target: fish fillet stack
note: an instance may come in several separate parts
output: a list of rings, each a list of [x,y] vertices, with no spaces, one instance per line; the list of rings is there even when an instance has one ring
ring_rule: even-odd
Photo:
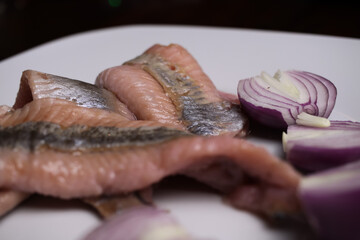
[[[185,175],[210,186],[236,207],[269,216],[281,214],[300,214],[300,208],[295,196],[300,176],[290,165],[269,153],[264,149],[247,141],[248,121],[236,97],[219,92],[197,62],[185,48],[175,44],[167,46],[154,45],[139,56],[121,65],[109,68],[99,74],[94,85],[76,80],[31,70],[23,71],[19,91],[13,107],[0,106],[0,189],[0,214],[4,214],[30,194],[35,193],[66,199],[79,198],[98,206],[99,201],[120,196],[129,196],[135,193],[143,199],[150,200],[146,193],[152,186],[168,176]]]

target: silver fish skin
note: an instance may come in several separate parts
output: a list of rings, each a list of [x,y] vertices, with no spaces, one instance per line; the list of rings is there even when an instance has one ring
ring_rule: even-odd
[[[94,108],[120,112],[119,109],[126,108],[116,97],[115,95],[105,89],[100,88],[92,84],[77,80],[32,70],[25,70],[22,75],[20,86],[13,109],[17,109],[22,107],[27,103],[35,99],[54,98],[74,102],[79,106],[90,108]]]

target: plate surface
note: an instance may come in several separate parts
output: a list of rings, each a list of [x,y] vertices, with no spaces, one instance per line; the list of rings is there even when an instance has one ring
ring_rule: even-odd
[[[198,61],[208,75],[219,89],[236,94],[237,83],[241,79],[256,75],[263,71],[273,74],[278,69],[286,70],[291,69],[310,71],[328,78],[337,86],[338,92],[337,102],[331,118],[343,120],[360,120],[359,96],[360,83],[358,79],[360,75],[360,40],[356,39],[263,31],[230,29],[171,26],[127,26],[93,31],[70,36],[50,42],[7,59],[0,62],[0,104],[10,105],[14,103],[22,70],[31,69],[81,80],[93,83],[98,73],[109,67],[118,65],[140,54],[155,43],[167,44],[176,43],[183,45]],[[293,229],[271,227],[259,218],[250,214],[232,208],[222,203],[220,197],[208,192],[176,189],[156,192],[155,200],[161,208],[170,209],[173,215],[195,236],[221,240],[244,239],[280,240],[299,239],[304,235]],[[32,198],[0,220],[0,239],[10,239],[15,240],[28,239],[77,240],[100,223],[100,219],[88,208],[78,202],[45,198],[37,196]],[[253,140],[259,144],[262,144],[275,154],[281,154],[280,142]]]

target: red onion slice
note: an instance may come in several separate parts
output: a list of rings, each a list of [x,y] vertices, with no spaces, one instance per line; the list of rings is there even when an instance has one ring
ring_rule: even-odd
[[[332,240],[351,240],[360,239],[360,164],[360,158],[358,161],[339,167],[317,173],[304,178],[301,182],[299,189],[299,195],[304,209],[308,217],[309,222],[320,236],[321,239]]]
[[[337,166],[360,159],[360,122],[342,121],[330,121],[331,127],[323,128],[309,127],[297,125],[292,125],[288,127],[287,134],[284,133],[283,142],[287,160],[297,167],[304,170],[311,171],[317,171]]]
[[[319,81],[326,87],[328,96],[329,96],[328,99],[325,114],[324,112],[324,117],[329,117],[336,102],[331,99],[336,99],[337,94],[337,90],[331,82],[323,77],[309,72],[306,74],[318,80]]]
[[[128,240],[196,240],[195,238],[191,237],[179,223],[166,211],[157,209],[154,207],[134,207],[121,211],[114,216],[110,218],[101,225],[86,236],[83,240],[117,240],[121,239]]]
[[[285,128],[289,125],[295,124],[298,115],[303,112],[315,116],[328,118],[333,109],[335,104],[337,91],[335,86],[328,80],[322,77],[312,73],[292,70],[293,71],[279,71],[272,77],[263,72],[261,75],[239,81],[238,88],[238,96],[244,110],[252,118],[265,125],[278,128]]]

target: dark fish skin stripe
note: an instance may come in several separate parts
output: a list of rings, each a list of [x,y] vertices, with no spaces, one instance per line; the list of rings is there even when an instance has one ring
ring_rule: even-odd
[[[140,146],[159,143],[180,137],[187,136],[191,136],[191,134],[179,130],[162,127],[145,127],[133,128],[101,127],[91,127],[80,125],[76,125],[65,128],[63,128],[57,124],[48,122],[27,122],[25,123],[11,127],[0,127],[0,148],[8,148],[12,149],[20,147],[31,151],[35,151],[41,147],[46,147],[53,149],[65,151],[88,150],[100,150],[119,147],[134,146]]]
[[[228,131],[236,131],[242,129],[244,126],[243,122],[239,120],[240,106],[234,105],[228,102],[220,102],[204,104],[184,104],[182,115],[189,123],[187,127],[189,130],[191,132],[198,135],[209,135],[218,134],[225,129]],[[191,98],[185,101],[193,101]]]
[[[179,112],[179,120],[182,120],[187,129],[192,133],[199,135],[217,135],[225,131],[241,131],[244,127],[244,117],[241,112],[240,106],[225,101],[219,102],[208,102],[206,97],[194,80],[180,70],[177,66],[170,63],[158,56],[148,54],[144,54],[126,63],[130,65],[135,64],[141,64],[143,69],[155,78],[163,87]]]

